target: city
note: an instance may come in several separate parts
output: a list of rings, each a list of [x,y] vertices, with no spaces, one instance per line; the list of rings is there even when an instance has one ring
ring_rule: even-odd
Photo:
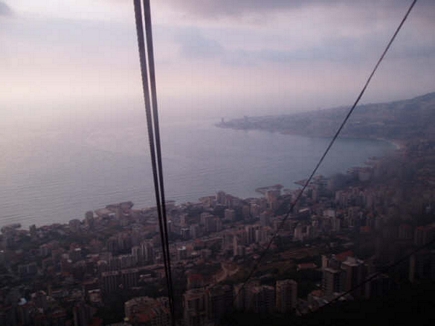
[[[240,199],[221,191],[214,195],[203,197],[196,203],[167,203],[172,273],[176,297],[175,308],[179,323],[185,325],[218,325],[222,318],[236,312],[264,315],[290,314],[296,316],[307,315],[338,298],[342,301],[365,300],[383,296],[404,284],[435,279],[435,252],[427,248],[417,251],[396,268],[380,274],[385,267],[435,239],[433,178],[428,177],[434,173],[433,157],[435,141],[409,140],[390,157],[373,158],[363,167],[349,169],[346,175],[336,175],[329,178],[316,176],[289,216],[288,220],[282,223],[290,205],[300,190],[287,190],[278,185],[259,189],[263,197]],[[156,208],[135,209],[132,202],[124,202],[86,213],[83,220],[73,219],[67,224],[55,224],[21,230],[18,224],[1,228],[1,256],[0,323],[4,325],[105,325],[167,325],[170,319],[161,251]],[[250,279],[246,279],[273,237],[272,244]]]
[[[435,109],[434,76],[430,68],[435,66],[434,2],[413,0],[405,1],[152,1],[82,1],[0,0],[1,78],[3,89],[0,99],[0,207],[0,325],[15,326],[195,326],[336,325],[401,324],[405,319],[426,325],[433,319],[435,280]]]

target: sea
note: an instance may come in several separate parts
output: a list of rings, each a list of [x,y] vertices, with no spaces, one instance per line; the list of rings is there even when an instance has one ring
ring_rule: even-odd
[[[29,121],[18,117],[10,123],[4,122],[0,130],[0,226],[19,222],[24,229],[33,224],[39,226],[55,223],[66,223],[73,218],[83,219],[86,212],[124,201],[132,201],[137,209],[155,205],[145,116],[141,110],[108,111],[100,110],[93,112],[82,110],[77,113],[45,115]],[[177,203],[197,202],[200,197],[212,195],[221,190],[241,198],[262,196],[254,190],[260,187],[278,184],[290,189],[299,188],[294,182],[308,177],[328,144],[329,139],[304,137],[270,132],[223,129],[215,126],[222,117],[217,113],[208,115],[179,114],[160,117],[162,141],[164,180],[167,200],[173,200]],[[387,155],[395,149],[394,145],[385,141],[357,139],[338,139],[319,170],[319,174],[326,176],[347,171],[349,167],[362,166],[369,157]]]

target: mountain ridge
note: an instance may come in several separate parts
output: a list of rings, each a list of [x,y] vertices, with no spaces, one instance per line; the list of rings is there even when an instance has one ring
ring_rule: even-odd
[[[405,140],[411,138],[427,138],[435,136],[435,93],[435,91],[409,99],[389,102],[364,104],[357,106],[342,131],[341,137],[358,138],[380,138],[393,140]],[[217,127],[244,130],[258,130],[316,137],[333,137],[350,108],[340,107],[300,113],[249,117],[220,122]]]

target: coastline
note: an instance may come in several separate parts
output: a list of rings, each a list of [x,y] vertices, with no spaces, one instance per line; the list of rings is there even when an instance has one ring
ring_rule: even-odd
[[[297,136],[301,137],[331,139],[333,136],[321,135],[311,135],[294,132],[287,130],[275,130],[269,129],[253,128],[247,129],[234,127],[220,126],[217,124],[215,125],[221,128],[226,128],[236,130],[247,130],[260,131],[272,133],[278,133],[284,135]],[[383,142],[387,143],[393,146],[395,152],[404,150],[403,149],[407,146],[403,140],[383,138],[384,137],[366,137],[342,136],[342,135],[338,138],[346,139],[363,140],[367,140]],[[264,189],[270,188],[274,186],[267,186],[263,187],[256,188],[256,192],[264,195]],[[296,181],[292,183],[300,186],[304,186],[306,179],[302,180]],[[363,166],[359,166],[358,168],[363,168]],[[297,190],[295,189],[287,189],[290,190]]]
[[[278,133],[284,135],[297,136],[311,138],[332,138],[333,135],[311,134],[305,134],[296,132],[289,130],[277,130],[257,128],[243,128],[224,126],[218,123],[214,125],[219,128],[237,130],[246,130],[259,131],[273,133]],[[395,139],[391,139],[380,137],[362,137],[343,135],[338,138],[347,139],[373,140],[386,142],[394,146],[396,150],[403,150],[406,146],[402,140]]]
[[[374,140],[386,142],[394,146],[396,151],[404,149],[406,147],[405,143],[401,140],[394,139],[390,139],[379,137],[364,137],[344,136],[339,136],[339,138],[346,139],[351,139],[370,140]],[[333,136],[327,137],[329,136],[317,136],[305,135],[298,133],[293,133],[285,131],[282,131],[281,134],[305,137],[314,138],[312,137],[321,138],[330,138]]]
[[[185,148],[178,146],[171,146],[168,151],[171,154],[165,162],[167,198],[174,200],[178,203],[195,202],[202,196],[221,190],[240,198],[260,197],[262,193],[254,192],[257,188],[279,183],[292,190],[299,188],[294,182],[307,177],[307,171],[302,174],[298,172],[316,163],[312,157],[298,152],[309,146],[317,149],[315,155],[323,149],[318,141],[306,141],[298,138],[309,138],[296,136],[294,144],[301,142],[306,145],[293,147],[293,142],[289,143],[288,138],[277,134],[248,136],[238,133],[226,132],[221,129],[193,128],[189,125],[178,130],[177,134],[181,140],[190,140],[194,129],[196,139],[200,139],[198,160],[190,155],[186,155]],[[66,223],[71,219],[80,218],[87,211],[104,207],[109,203],[132,200],[138,207],[152,206],[151,185],[141,181],[147,178],[147,171],[141,172],[143,168],[142,159],[129,157],[118,153],[109,155],[93,148],[84,148],[80,147],[72,147],[75,153],[80,153],[80,160],[72,166],[62,164],[55,176],[34,174],[25,179],[15,181],[10,186],[5,184],[2,201],[4,208],[0,222],[0,226],[19,221],[25,229],[34,224],[38,226],[49,224],[53,222]],[[347,168],[354,166],[364,166],[364,161],[370,156],[382,156],[381,152],[370,152],[362,158],[362,151],[357,149],[358,154],[343,158],[346,163],[338,170],[338,162],[318,173],[327,176],[336,171],[345,172]],[[131,172],[126,173],[125,167],[144,174],[141,178],[131,178]],[[41,179],[45,182],[42,188],[28,187]],[[41,150],[35,160],[41,164],[46,158]],[[385,143],[379,143],[384,149],[387,145],[389,152],[393,152],[395,148]],[[351,153],[354,147],[351,141],[344,145]],[[289,156],[294,156],[297,160],[289,165]],[[210,144],[214,144],[213,155],[210,155]],[[101,173],[94,173],[97,166],[96,161]],[[53,164],[58,162],[56,156],[52,158]],[[14,190],[19,190],[19,197],[15,195]],[[101,184],[101,177],[105,177],[105,183]],[[201,166],[201,171],[197,171],[196,166]],[[368,143],[369,147],[379,147]],[[281,151],[284,147],[289,151]],[[80,170],[81,178],[77,175]],[[227,155],[233,159],[228,160]]]
[[[396,151],[398,151],[404,149],[406,147],[402,140],[392,139],[381,138],[377,137],[378,138],[374,138],[374,139],[390,143],[391,144],[395,147]]]

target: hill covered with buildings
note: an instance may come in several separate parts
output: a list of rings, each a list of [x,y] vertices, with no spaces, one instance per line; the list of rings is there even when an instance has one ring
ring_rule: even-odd
[[[347,174],[328,177],[316,176],[301,197],[291,214],[286,217],[290,203],[299,195],[300,190],[283,190],[279,185],[259,189],[264,196],[257,198],[239,198],[221,191],[201,198],[195,203],[167,203],[169,239],[175,297],[175,313],[177,324],[189,326],[218,325],[343,324],[378,321],[380,316],[397,321],[396,311],[412,312],[427,319],[434,301],[430,295],[435,277],[435,142],[432,136],[435,106],[435,93],[410,100],[369,106],[354,116],[346,132],[349,137],[356,137],[373,128],[365,137],[398,139],[403,146],[390,156],[374,160],[366,167],[350,169]],[[2,228],[0,236],[0,325],[167,325],[170,319],[156,207],[135,209],[132,202],[124,202],[84,213],[84,219],[71,219],[68,224],[55,224],[21,230],[18,224]],[[327,134],[334,117],[344,113],[345,109],[334,109],[312,113],[281,117],[246,118],[224,123],[225,127],[299,133]],[[308,132],[296,122],[298,118],[313,130]],[[340,298],[338,305],[331,304]]]
[[[431,138],[435,135],[435,127],[433,123],[435,119],[435,92],[410,99],[392,102],[360,105],[356,108],[342,132],[341,137],[370,138],[382,138],[399,140],[404,139],[424,137]],[[247,130],[260,130],[307,136],[332,137],[349,110],[349,107],[338,107],[340,108],[325,109],[301,113],[284,115],[252,117],[246,117],[220,122],[217,127]]]

